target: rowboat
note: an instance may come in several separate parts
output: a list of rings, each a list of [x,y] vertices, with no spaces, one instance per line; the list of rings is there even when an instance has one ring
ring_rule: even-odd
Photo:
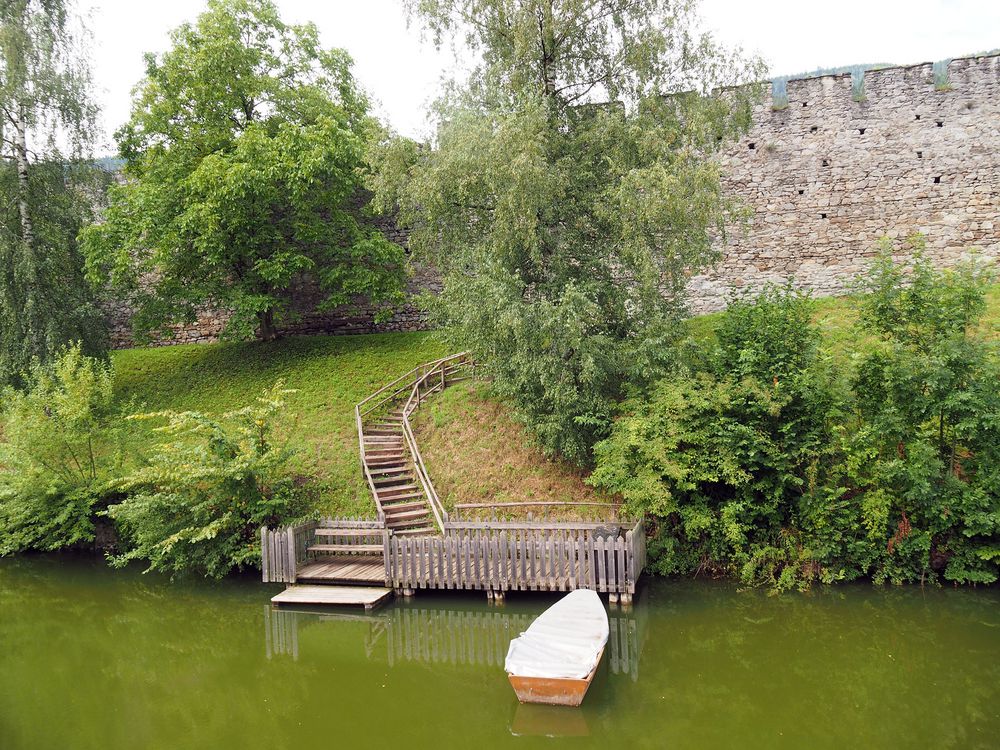
[[[506,657],[505,666],[509,680],[520,702],[573,706],[580,706],[600,664],[609,634],[608,617],[599,596],[594,591],[578,590],[570,593],[544,612],[519,636],[512,640]]]

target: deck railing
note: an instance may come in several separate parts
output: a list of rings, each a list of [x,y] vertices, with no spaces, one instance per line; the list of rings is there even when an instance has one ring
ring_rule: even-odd
[[[264,527],[260,528],[262,559],[262,577],[264,582],[276,582],[295,583],[298,568],[308,560],[308,547],[313,544],[315,529],[320,525],[318,521],[308,521],[295,525],[271,529]]]
[[[645,533],[640,521],[625,528],[613,529],[599,523],[496,523],[448,522],[442,536],[402,537],[387,533],[385,554],[390,575],[387,584],[399,589],[435,588],[442,589],[476,589],[499,592],[515,590],[566,591],[581,588],[612,594],[632,595],[645,562]]]

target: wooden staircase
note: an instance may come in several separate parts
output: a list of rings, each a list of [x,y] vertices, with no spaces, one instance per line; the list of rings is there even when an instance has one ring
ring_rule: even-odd
[[[428,395],[441,391],[451,383],[469,378],[473,363],[467,353],[461,353],[419,366],[380,389],[355,406],[355,413],[362,467],[378,511],[378,519],[393,536],[413,536],[432,535],[441,532],[449,517],[438,497],[425,467],[409,423],[409,417]]]
[[[427,494],[419,484],[405,444],[402,407],[383,415],[379,421],[364,426],[362,431],[363,461],[377,505],[384,515],[385,526],[397,534],[414,535],[433,534],[437,532]]]

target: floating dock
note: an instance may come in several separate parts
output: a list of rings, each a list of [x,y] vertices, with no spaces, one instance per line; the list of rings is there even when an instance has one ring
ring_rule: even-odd
[[[271,599],[272,605],[362,606],[367,610],[371,610],[393,595],[392,589],[378,587],[317,585],[292,585]]]

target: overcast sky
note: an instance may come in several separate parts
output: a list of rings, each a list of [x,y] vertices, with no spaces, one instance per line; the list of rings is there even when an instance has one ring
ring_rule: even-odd
[[[702,0],[701,11],[705,28],[728,45],[738,45],[765,58],[772,75],[790,74],[827,67],[874,62],[905,64],[937,60],[1000,47],[1000,0],[788,0]],[[378,103],[378,113],[402,134],[417,137],[427,133],[426,104],[435,94],[440,78],[455,63],[451,52],[436,52],[429,42],[422,42],[417,28],[408,28],[398,0],[276,0],[286,22],[315,21],[326,45],[346,48],[356,61],[355,75]],[[187,20],[192,20],[205,8],[205,0],[81,0],[81,7],[91,9],[90,26],[94,34],[94,75],[104,114],[104,152],[113,152],[110,134],[128,118],[131,89],[143,75],[142,54],[166,50],[169,30]]]

